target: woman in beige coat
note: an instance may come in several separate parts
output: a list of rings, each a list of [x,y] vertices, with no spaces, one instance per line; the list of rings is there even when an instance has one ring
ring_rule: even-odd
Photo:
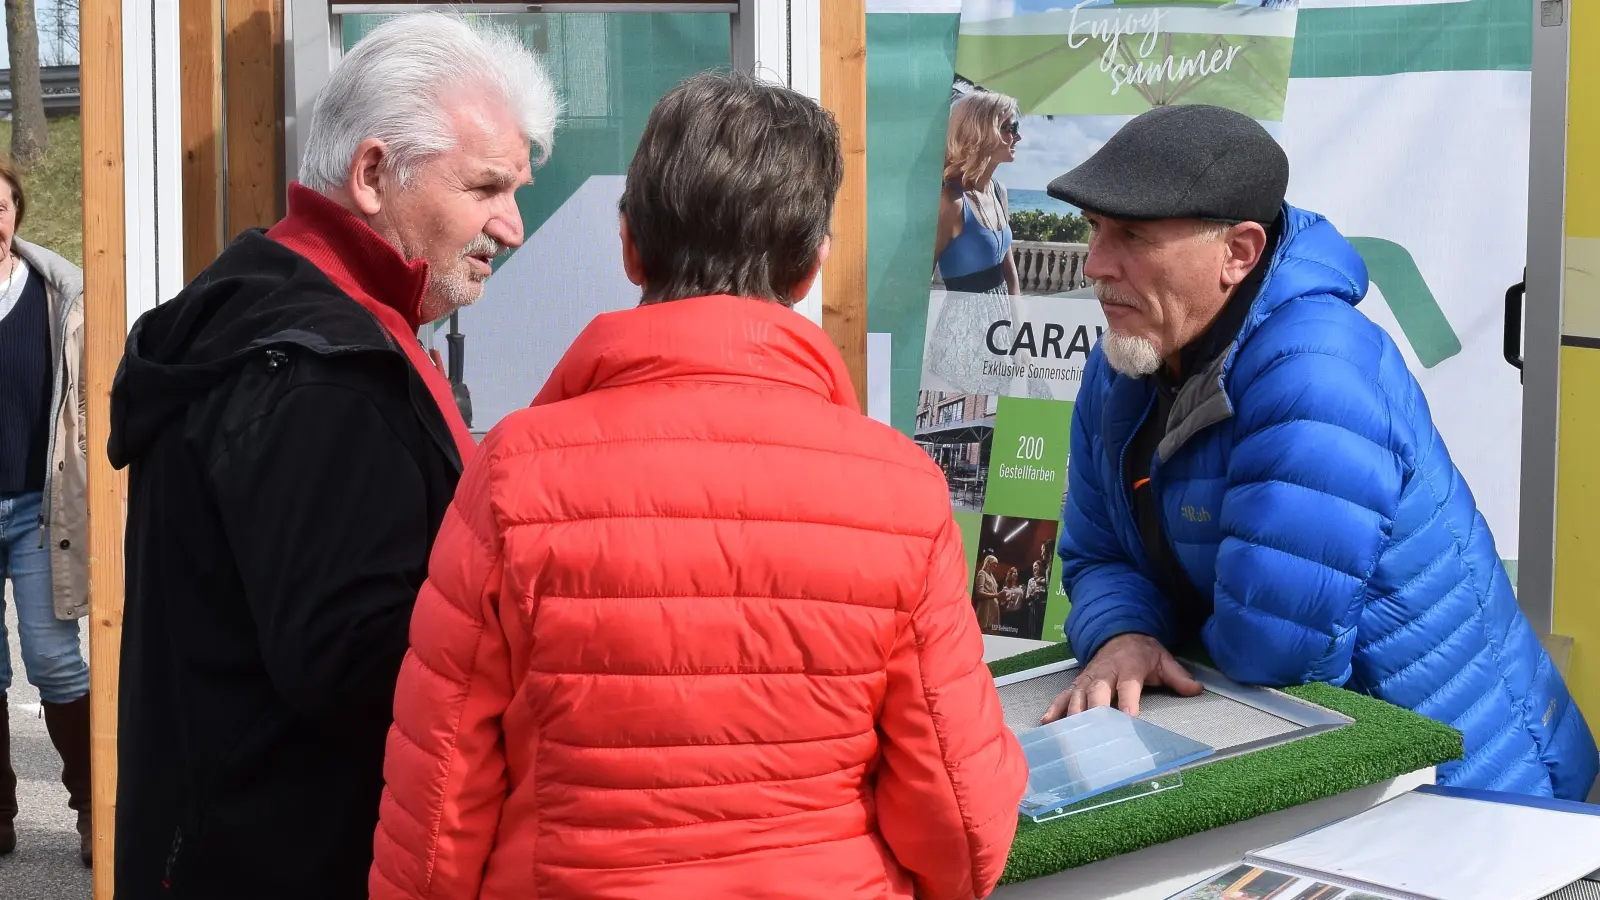
[[[87,609],[86,450],[81,382],[83,362],[82,271],[53,252],[16,238],[26,211],[26,198],[19,176],[0,163],[0,584],[10,582],[9,598],[15,603],[22,662],[30,684],[39,691],[48,733],[63,761],[62,779],[78,817],[81,855],[86,866],[91,860],[88,669],[81,650],[79,624]],[[16,777],[10,761],[9,718],[5,700],[13,675],[4,616],[5,594],[0,594],[0,856],[15,849]]]

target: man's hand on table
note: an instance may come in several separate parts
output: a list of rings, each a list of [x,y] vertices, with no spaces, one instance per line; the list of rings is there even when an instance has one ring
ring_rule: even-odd
[[[1198,696],[1204,689],[1155,638],[1140,634],[1129,633],[1117,636],[1106,642],[1078,675],[1070,688],[1057,696],[1041,720],[1043,725],[1091,708],[1111,705],[1114,695],[1119,709],[1130,716],[1138,716],[1140,696],[1144,687],[1167,686],[1182,696]]]

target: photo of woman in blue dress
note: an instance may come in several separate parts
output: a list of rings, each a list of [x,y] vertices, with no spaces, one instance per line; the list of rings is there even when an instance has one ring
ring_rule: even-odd
[[[1021,139],[1019,108],[1014,97],[976,89],[959,97],[952,105],[947,135],[944,175],[935,246],[937,274],[947,294],[927,342],[925,368],[959,391],[1005,395],[1012,377],[984,373],[984,362],[994,358],[987,348],[990,326],[998,320],[1013,320],[1011,298],[1021,293],[1013,251],[1006,189],[994,176],[996,168],[1015,159],[1015,150]],[[1010,346],[1011,329],[1006,326],[992,336],[996,345]]]

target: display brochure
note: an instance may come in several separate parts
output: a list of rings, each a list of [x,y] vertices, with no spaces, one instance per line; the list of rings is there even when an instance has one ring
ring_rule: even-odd
[[[1600,806],[1493,792],[1428,786],[1398,796],[1363,812],[1246,856],[1238,867],[1174,896],[1171,900],[1501,900],[1540,900],[1590,877],[1600,862]]]
[[[1263,866],[1242,864],[1233,869],[1177,895],[1169,900],[1400,900],[1392,895],[1342,887],[1308,877],[1302,877]]]
[[[1087,358],[1107,325],[1085,271],[1089,225],[1079,210],[1046,195],[1046,183],[1087,159],[1133,116],[1157,106],[1202,103],[1226,106],[1251,115],[1277,136],[1283,118],[1298,11],[1295,0],[1083,0],[964,0],[942,178],[938,221],[914,439],[942,467],[967,550],[972,602],[984,634],[1061,642],[1069,605],[1053,563],[1061,509],[1067,488],[1070,420]]]

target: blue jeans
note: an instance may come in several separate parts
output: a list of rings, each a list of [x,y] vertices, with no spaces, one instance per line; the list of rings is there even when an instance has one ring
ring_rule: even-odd
[[[49,541],[47,532],[41,547],[39,519],[42,501],[42,492],[0,495],[0,584],[9,578],[15,599],[21,649],[28,680],[39,692],[43,702],[57,704],[72,702],[89,692],[89,675],[81,650],[78,620],[60,621],[54,613]],[[4,594],[0,591],[0,694],[10,690],[12,671],[4,612]]]

